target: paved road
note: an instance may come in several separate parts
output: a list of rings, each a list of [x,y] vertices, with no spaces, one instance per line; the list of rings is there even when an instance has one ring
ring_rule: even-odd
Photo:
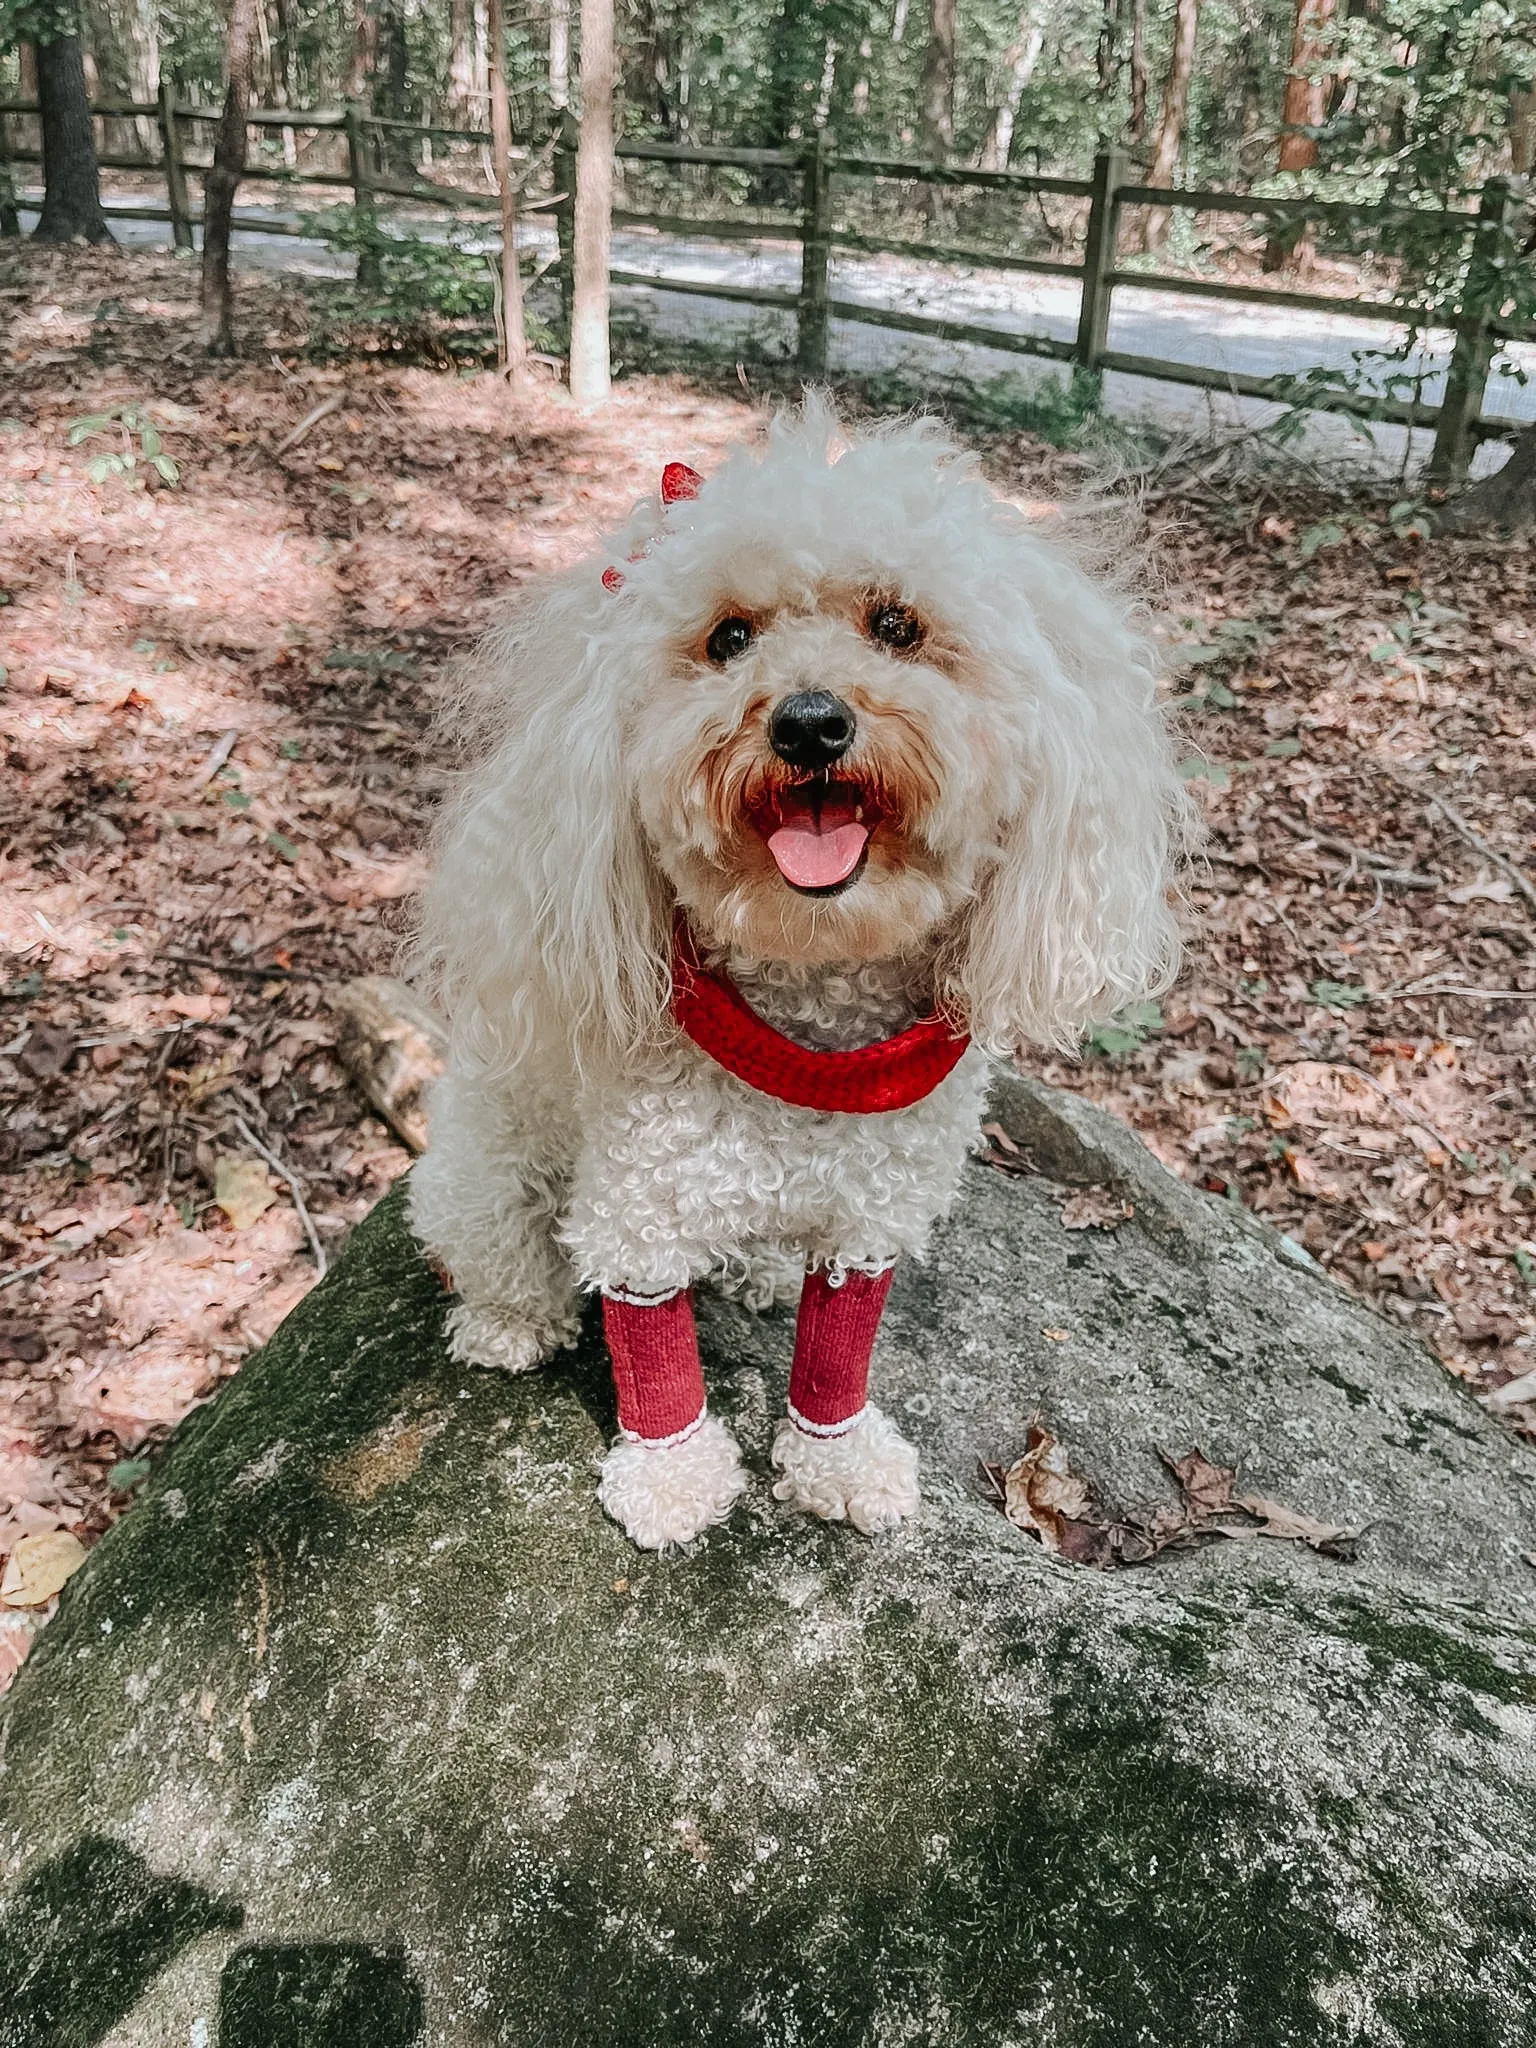
[[[1206,300],[1139,288],[1117,288],[1110,330],[1111,348],[1253,375],[1360,366],[1368,385],[1405,366],[1378,364],[1378,353],[1401,342],[1402,331],[1383,323],[1309,311]],[[1077,327],[1078,291],[1075,282],[913,263],[905,259],[839,254],[832,265],[833,296],[879,306],[1070,339]],[[932,340],[848,322],[833,322],[830,346],[834,371],[901,371],[918,384],[957,375],[974,381],[1009,375],[1026,381],[1062,373],[1058,367],[1008,352]],[[722,244],[666,238],[634,230],[615,233],[612,257],[617,268],[698,283],[796,289],[799,248],[783,243]],[[787,315],[718,299],[624,286],[615,301],[637,306],[662,333],[692,339],[754,335],[793,348],[793,322]],[[1105,380],[1106,405],[1119,416],[1148,416],[1165,425],[1231,424],[1273,417],[1276,408],[1184,386],[1111,374]],[[235,236],[236,265],[318,276],[349,275],[352,261],[309,239],[247,230]],[[1311,444],[1330,458],[1372,460],[1397,467],[1407,454],[1400,429],[1370,428],[1370,438],[1339,417],[1317,415],[1310,430]],[[1506,350],[1491,381],[1486,411],[1518,421],[1536,419],[1536,345]],[[170,231],[162,223],[119,220],[114,229],[127,246],[166,246]],[[1419,362],[1433,373],[1424,391],[1427,404],[1438,398],[1450,338],[1432,335]],[[243,208],[247,217],[293,221],[282,209]],[[552,231],[531,223],[529,244],[547,251]],[[1413,454],[1427,453],[1429,436],[1417,434]],[[1528,382],[1499,373],[1501,366],[1525,372]],[[1478,469],[1500,459],[1490,447]],[[412,227],[430,235],[434,225],[417,220]]]

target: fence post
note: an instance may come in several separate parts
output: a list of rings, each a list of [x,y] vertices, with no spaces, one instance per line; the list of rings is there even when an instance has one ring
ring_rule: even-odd
[[[553,178],[557,200],[555,210],[558,253],[558,270],[564,331],[569,337],[574,287],[574,239],[576,168],[579,126],[571,110],[567,107],[561,110],[558,140],[552,162]]]
[[[1111,147],[1100,153],[1095,160],[1084,255],[1079,324],[1076,342],[1076,360],[1082,369],[1096,373],[1106,346],[1113,288],[1108,279],[1115,267],[1121,206],[1119,191],[1125,180],[1125,160],[1119,151]]]
[[[825,128],[818,127],[804,155],[802,224],[802,272],[797,321],[798,331],[798,367],[802,378],[819,380],[826,376],[828,363],[829,296],[828,283],[832,225],[831,188],[831,144]]]
[[[1437,420],[1434,443],[1426,473],[1426,481],[1449,487],[1465,480],[1476,444],[1475,427],[1479,419],[1497,340],[1493,327],[1503,299],[1502,253],[1511,194],[1508,181],[1494,177],[1483,188],[1455,332],[1455,342]]]
[[[354,100],[347,103],[344,114],[344,123],[348,160],[348,173],[354,196],[354,209],[360,244],[356,270],[356,282],[365,290],[378,291],[382,281],[378,251],[372,244],[376,221],[372,176],[362,103]]]
[[[162,78],[157,89],[158,117],[174,246],[179,251],[191,251],[194,243],[185,172],[174,102],[174,84],[168,79]]]
[[[0,114],[0,236],[17,237],[21,232],[12,163],[10,158],[7,120],[5,114]]]

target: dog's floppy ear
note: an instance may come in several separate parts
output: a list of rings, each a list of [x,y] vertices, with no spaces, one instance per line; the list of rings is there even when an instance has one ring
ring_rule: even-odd
[[[458,735],[477,761],[445,805],[437,831],[433,873],[424,898],[415,958],[479,1060],[505,1072],[556,1033],[566,1058],[611,1063],[655,1033],[669,995],[666,915],[621,767],[622,714],[631,653],[604,617],[610,604],[589,565],[534,597],[486,640],[463,672]]]
[[[1117,598],[1091,581],[1067,555],[1029,541],[1021,549],[1019,598],[1025,610],[1015,676],[1022,748],[1015,799],[969,915],[958,932],[944,981],[947,1006],[967,1021],[976,1040],[1003,1057],[1030,1043],[1074,1051],[1086,1027],[1169,985],[1177,968],[1180,940],[1171,900],[1175,859],[1189,837],[1188,803],[1155,700],[1155,655]]]

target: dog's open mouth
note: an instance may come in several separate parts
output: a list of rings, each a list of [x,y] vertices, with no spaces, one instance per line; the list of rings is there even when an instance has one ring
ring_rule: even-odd
[[[784,881],[802,893],[822,895],[836,893],[850,885],[862,868],[877,818],[863,786],[853,782],[822,777],[778,788],[757,825]]]

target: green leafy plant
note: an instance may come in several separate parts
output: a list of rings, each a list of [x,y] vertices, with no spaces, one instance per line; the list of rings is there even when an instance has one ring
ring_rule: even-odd
[[[1225,764],[1191,756],[1178,762],[1178,772],[1185,782],[1203,781],[1215,789],[1225,789],[1231,786],[1231,769]]]
[[[1208,638],[1176,644],[1169,653],[1174,667],[1201,671],[1188,693],[1176,701],[1175,708],[1188,711],[1229,710],[1238,702],[1230,679],[1269,644],[1276,628],[1262,619],[1224,619],[1208,629]],[[1186,617],[1185,626],[1200,631],[1204,621]]]
[[[91,481],[101,483],[113,476],[131,476],[142,461],[167,485],[174,487],[180,482],[180,467],[164,450],[161,433],[146,411],[135,403],[128,402],[74,420],[66,433],[66,445],[72,448],[114,432],[121,444],[115,449],[93,456],[86,468]]]
[[[497,293],[491,262],[474,229],[452,224],[440,240],[386,226],[373,213],[343,206],[300,216],[305,233],[324,240],[331,249],[357,258],[356,279],[318,289],[314,300],[324,330],[357,325],[385,331],[393,346],[435,354],[484,355],[493,329]],[[525,313],[525,334],[534,349],[553,349],[555,337]]]
[[[1328,979],[1317,979],[1310,984],[1309,992],[1315,1002],[1325,1007],[1340,1011],[1361,1006],[1372,1001],[1372,992],[1362,985],[1343,983]]]
[[[1085,1049],[1088,1053],[1107,1058],[1120,1058],[1140,1049],[1149,1036],[1162,1030],[1165,1021],[1161,1005],[1154,1000],[1131,1004],[1110,1021],[1091,1027],[1085,1038]]]

